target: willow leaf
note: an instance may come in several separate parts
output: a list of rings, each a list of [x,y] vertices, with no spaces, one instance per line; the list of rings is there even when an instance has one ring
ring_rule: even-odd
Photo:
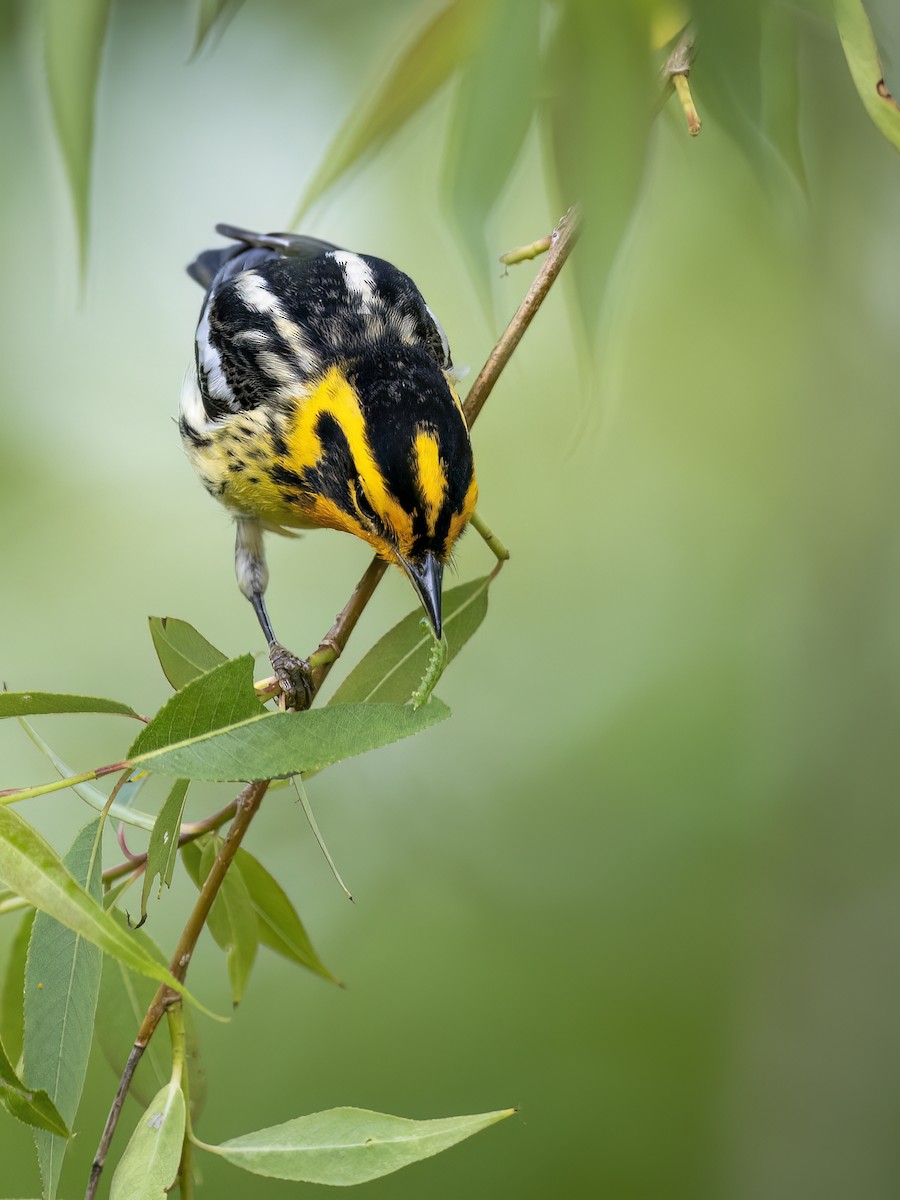
[[[183,1093],[178,1083],[173,1080],[162,1088],[153,1099],[140,1119],[116,1169],[111,1185],[110,1200],[165,1200],[178,1172],[186,1125],[186,1112]]]
[[[164,674],[172,687],[178,690],[198,676],[226,662],[226,656],[209,642],[189,623],[173,618],[149,617],[151,636]]]
[[[468,1137],[511,1115],[514,1109],[439,1120],[416,1121],[355,1108],[343,1107],[309,1115],[227,1141],[221,1145],[203,1147],[254,1174],[295,1181],[348,1186],[378,1178],[447,1149]]]
[[[857,90],[870,117],[882,134],[900,149],[900,107],[885,85],[884,74],[874,33],[862,0],[835,0],[835,18],[850,72]]]
[[[58,138],[68,178],[76,221],[82,266],[85,262],[88,239],[90,178],[94,128],[95,98],[108,22],[111,0],[44,0],[45,59],[48,89]]]
[[[293,220],[295,225],[313,204],[353,167],[373,153],[427,102],[465,61],[477,42],[488,6],[480,0],[450,0],[408,44],[388,74],[370,95],[359,100],[333,140],[320,166],[308,186]]]
[[[91,1048],[103,957],[95,945],[45,912],[38,912],[32,929],[26,966],[23,1058],[24,1074],[30,1085],[44,1089],[58,1109],[65,1126],[72,1128],[82,1093]],[[98,907],[102,890],[99,840],[101,821],[99,817],[83,827],[60,864],[88,901]],[[67,1137],[41,1129],[34,1134],[45,1195],[52,1200],[56,1194],[67,1143]]]

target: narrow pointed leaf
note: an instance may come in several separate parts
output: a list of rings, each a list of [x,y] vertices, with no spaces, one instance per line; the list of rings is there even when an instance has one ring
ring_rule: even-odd
[[[894,0],[864,0],[865,10],[872,28],[879,60],[887,90],[895,98],[900,97],[900,9]]]
[[[558,211],[579,201],[584,207],[584,226],[578,251],[571,260],[586,345],[591,349],[596,345],[595,331],[609,274],[638,200],[654,104],[658,87],[649,52],[650,36],[647,7],[624,0],[610,0],[600,5],[593,0],[569,0],[562,12],[548,58],[548,93],[546,132],[556,177]]]
[[[0,692],[0,719],[15,717],[31,717],[37,715],[71,713],[94,713],[123,715],[137,718],[138,714],[128,705],[111,699],[32,691],[34,692]]]
[[[177,780],[164,804],[151,834],[141,897],[141,918],[146,917],[148,900],[154,879],[159,876],[159,896],[163,886],[170,887],[177,858],[179,836],[189,784],[187,780]]]
[[[110,0],[44,0],[45,58],[48,88],[58,139],[68,178],[76,220],[82,264],[85,258],[88,236],[89,193],[94,127],[95,98],[110,9]]]
[[[295,1181],[337,1185],[354,1185],[385,1175],[442,1151],[512,1114],[513,1109],[447,1119],[418,1121],[347,1107],[304,1116],[280,1125],[232,1139],[220,1145],[205,1147],[235,1165],[255,1174]]]
[[[192,1002],[198,1003],[186,988],[171,973],[144,950],[134,937],[119,926],[113,914],[108,912],[76,882],[52,847],[10,807],[0,807],[0,878],[24,899],[109,954],[118,958],[133,969],[173,988]]]
[[[1,1042],[0,1044],[0,1104],[15,1118],[48,1135],[53,1134],[65,1139],[71,1136],[68,1127],[45,1090],[28,1088],[17,1075]]]
[[[259,938],[262,943],[285,957],[333,982],[338,982],[320,960],[291,901],[281,886],[253,855],[240,847],[235,859],[258,919]]]
[[[329,701],[329,705],[342,705],[360,702],[401,703],[409,699],[420,683],[435,639],[420,625],[421,609],[406,617],[382,637],[347,677]],[[452,589],[445,594],[443,627],[449,644],[449,661],[453,659],[476,631],[487,614],[489,577],[482,577]]]
[[[173,618],[150,617],[149,622],[152,639],[164,674],[172,687],[178,690],[198,676],[227,661],[227,657],[213,646],[190,624]]]
[[[130,808],[131,803],[139,792],[149,776],[142,772],[138,776],[128,780],[119,790],[116,800],[108,807],[108,795],[90,783],[72,785],[72,790],[91,807],[100,812],[106,811],[108,815],[134,827],[152,830],[156,821],[155,815]],[[61,778],[71,778],[77,774],[48,744],[25,718],[19,717],[19,723],[32,741],[52,762]]]
[[[113,1176],[109,1200],[165,1200],[178,1172],[186,1123],[186,1114],[183,1094],[178,1083],[173,1080],[159,1091],[139,1120]]]
[[[228,870],[211,909],[207,925],[217,944],[225,951],[233,1003],[236,1007],[240,1002],[255,960],[260,938],[259,923],[240,869],[235,860]],[[189,874],[197,887],[202,888],[222,844],[221,837],[212,836],[185,845],[182,849],[182,857]]]
[[[24,1022],[24,1004],[25,970],[28,946],[36,911],[31,907],[24,914],[11,945],[0,993],[0,1040],[4,1044],[13,1063],[18,1062],[22,1049]]]
[[[485,237],[485,223],[512,171],[534,117],[539,68],[541,0],[498,0],[489,6],[483,39],[462,71],[447,143],[442,188],[459,236],[459,244],[470,265],[474,279],[490,307],[493,280],[497,275],[497,252],[490,254]]]
[[[57,1107],[66,1126],[72,1127],[80,1100],[90,1054],[103,958],[97,946],[44,912],[39,912],[33,924],[25,973],[25,1015],[23,1057],[24,1074],[30,1085],[44,1089]],[[99,840],[101,824],[99,817],[82,828],[61,864],[89,902],[97,906],[102,892]],[[35,1136],[42,1181],[48,1200],[55,1198],[67,1144],[65,1137],[39,1130]]]
[[[295,225],[311,205],[348,171],[375,151],[427,102],[466,60],[479,37],[487,6],[480,0],[450,0],[406,47],[389,73],[370,95],[359,100],[332,142],[318,170],[309,184],[293,221]]]
[[[198,54],[210,41],[214,33],[220,34],[239,8],[243,0],[197,0],[197,22],[192,56]]]
[[[898,101],[886,86],[884,71],[872,27],[862,0],[835,0],[835,19],[854,84],[870,117],[884,136],[900,149],[900,112]],[[900,49],[896,55],[900,59]]]
[[[221,665],[196,679],[174,695],[139,735],[129,750],[129,764],[160,773],[207,781],[248,781],[317,770],[341,760],[412,735],[446,718],[450,711],[437,699],[420,709],[384,703],[316,709],[301,713],[275,712],[262,708],[253,692],[251,655]]]

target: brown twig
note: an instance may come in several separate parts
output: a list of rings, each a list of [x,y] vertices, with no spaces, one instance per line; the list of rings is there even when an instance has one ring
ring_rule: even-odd
[[[577,209],[570,209],[552,235],[550,249],[531,287],[470,389],[462,409],[471,429],[500,375],[548,293],[577,240],[579,221]],[[196,943],[226,873],[271,781],[251,783],[231,805],[180,835],[180,845],[222,825],[234,809],[235,819],[206,879],[170,962],[169,969],[178,980],[183,982]],[[85,1200],[93,1200],[127,1093],[141,1057],[169,1005],[179,1001],[178,994],[161,984],[146,1014],[131,1049],[93,1162]],[[387,563],[376,556],[362,576],[345,606],[315,652],[326,659],[313,669],[313,698],[318,693],[334,662],[344,650],[352,632],[387,569]],[[131,862],[103,874],[107,883],[135,868]]]
[[[169,964],[170,973],[180,981],[184,980],[196,944],[226,873],[269,786],[269,779],[249,784],[235,801],[236,816],[205,881]],[[133,1075],[147,1046],[169,1005],[180,1000],[178,994],[163,983],[158,989],[145,1015],[130,1052],[93,1162],[85,1200],[93,1200],[108,1152]]]
[[[473,425],[505,366],[540,307],[574,246],[579,230],[579,211],[574,207],[568,211],[552,234],[548,253],[526,296],[470,388],[463,409],[469,428]],[[315,668],[313,672],[314,695],[318,691],[334,663],[346,647],[348,639],[375,590],[386,572],[388,564],[376,556],[358,583],[350,599],[317,650],[334,650],[334,659]]]
[[[240,796],[220,810],[201,821],[183,824],[180,828],[178,844],[181,847],[196,840],[202,836],[219,828],[234,816],[240,802]],[[129,855],[129,860],[104,871],[102,875],[103,885],[107,886],[135,870],[137,875],[146,865],[149,852],[145,852]]]

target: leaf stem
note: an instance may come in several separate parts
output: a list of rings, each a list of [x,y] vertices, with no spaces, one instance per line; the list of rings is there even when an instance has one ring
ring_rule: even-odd
[[[186,1040],[183,1002],[179,1001],[168,1008],[167,1016],[172,1047],[173,1070],[172,1081],[180,1087],[184,1097],[186,1120],[186,1124],[178,1173],[178,1180],[181,1200],[191,1200],[194,1194],[193,1183],[191,1128],[189,1082],[189,1072],[186,1065]]]

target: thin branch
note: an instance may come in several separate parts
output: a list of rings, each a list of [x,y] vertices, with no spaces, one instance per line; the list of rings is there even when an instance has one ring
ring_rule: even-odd
[[[201,821],[181,824],[178,845],[181,847],[200,838],[204,834],[215,831],[234,816],[240,803],[240,796],[218,811]],[[103,885],[107,886],[136,869],[138,874],[146,865],[149,852],[142,852],[129,856],[129,860],[104,871],[102,875]]]
[[[269,786],[269,779],[249,784],[236,800],[236,816],[205,881],[169,964],[170,973],[180,981],[184,980],[198,939],[229,867]],[[163,983],[159,988],[145,1015],[129,1055],[93,1162],[85,1200],[93,1200],[119,1118],[133,1075],[147,1046],[169,1005],[180,1001],[179,995]]]
[[[527,294],[470,389],[463,407],[468,426],[472,427],[500,375],[547,295],[577,240],[580,222],[578,208],[571,208],[551,235],[549,251]],[[386,572],[388,564],[376,556],[358,583],[350,599],[315,652],[334,650],[334,659],[313,669],[313,691],[315,695],[321,687],[331,668],[346,646],[350,636],[372,595]]]
[[[549,252],[523,301],[469,391],[463,409],[469,428],[473,425],[499,377],[552,286],[577,239],[579,223],[578,209],[570,209],[553,233]],[[180,834],[180,845],[224,823],[233,808],[236,817],[205,881],[168,967],[177,980],[184,980],[195,946],[226,873],[271,781],[267,780],[250,784],[231,805]],[[134,1072],[142,1055],[168,1007],[181,1001],[179,995],[162,984],[146,1013],[131,1050],[93,1162],[85,1200],[94,1200],[108,1152]],[[350,636],[389,565],[377,556],[369,565],[331,629],[320,642],[313,657],[319,659],[313,669],[313,698],[317,694],[332,666],[346,646]],[[135,868],[131,861],[103,874],[107,883]]]

